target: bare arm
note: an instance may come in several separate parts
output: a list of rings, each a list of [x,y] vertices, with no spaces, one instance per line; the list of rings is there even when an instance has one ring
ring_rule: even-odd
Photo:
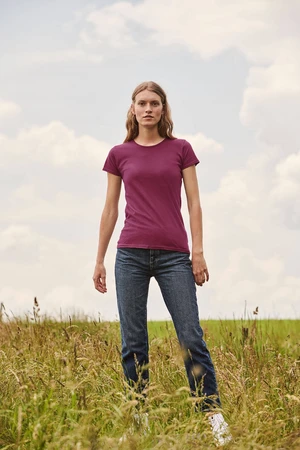
[[[102,214],[100,224],[98,249],[95,269],[93,277],[95,287],[99,292],[104,293],[107,291],[106,284],[106,270],[104,264],[104,260],[108,245],[116,223],[118,216],[118,205],[121,188],[121,177],[108,173],[108,181],[105,205]]]
[[[203,237],[202,214],[198,184],[195,166],[191,166],[183,170],[183,178],[187,201],[190,219],[190,224],[192,239],[192,268],[196,284],[201,286],[204,282],[209,280],[209,274],[203,252]]]

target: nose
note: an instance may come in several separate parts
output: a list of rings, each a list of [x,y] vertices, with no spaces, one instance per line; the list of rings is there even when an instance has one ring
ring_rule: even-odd
[[[152,111],[151,104],[150,103],[146,105],[146,113],[148,113]]]

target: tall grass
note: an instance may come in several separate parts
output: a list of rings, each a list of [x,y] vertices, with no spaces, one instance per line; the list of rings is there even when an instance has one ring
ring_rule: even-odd
[[[189,395],[185,371],[173,326],[170,322],[159,322],[149,323],[150,346],[150,370],[151,382],[145,407],[149,413],[151,433],[136,432],[120,445],[119,439],[130,427],[136,402],[128,400],[125,396],[120,359],[120,343],[118,323],[76,321],[56,322],[46,318],[42,320],[37,309],[36,314],[25,319],[16,318],[0,322],[0,393],[1,397],[0,424],[0,449],[110,449],[177,449],[214,448],[214,443],[205,419],[200,413],[195,413],[193,402]],[[299,321],[264,321],[249,319],[228,321],[207,321],[202,323],[216,369],[225,416],[229,422],[234,439],[228,448],[237,449],[300,449],[299,419],[300,405],[299,360]]]

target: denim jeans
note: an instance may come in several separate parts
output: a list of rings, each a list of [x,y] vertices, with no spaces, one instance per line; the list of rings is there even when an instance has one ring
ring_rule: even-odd
[[[165,303],[173,321],[180,345],[183,350],[184,362],[192,396],[202,397],[206,400],[200,405],[203,410],[209,410],[213,406],[220,406],[220,404],[214,367],[208,350],[203,338],[203,332],[200,326],[195,284],[189,254],[173,251],[130,248],[119,248],[117,252],[115,268],[117,299],[120,320],[122,344],[122,363],[125,377],[130,385],[139,386],[140,392],[148,382],[149,375],[147,366],[149,362],[148,351],[147,310],[147,302],[150,279],[154,276],[159,285]]]

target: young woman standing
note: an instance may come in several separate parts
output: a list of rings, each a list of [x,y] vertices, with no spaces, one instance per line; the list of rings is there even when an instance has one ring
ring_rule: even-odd
[[[118,217],[118,205],[122,180],[124,184],[126,198],[125,223],[118,242],[115,268],[116,288],[122,340],[122,364],[127,382],[141,393],[149,381],[148,361],[147,304],[149,283],[152,276],[157,280],[164,300],[172,318],[181,347],[184,352],[184,362],[192,395],[201,398],[201,409],[207,413],[216,439],[221,444],[230,440],[228,426],[219,410],[221,406],[218,391],[214,367],[208,350],[204,341],[199,319],[195,284],[201,286],[210,279],[203,252],[202,229],[202,215],[195,167],[199,162],[190,144],[182,139],[176,139],[172,134],[173,124],[165,91],[154,82],[143,82],[134,90],[126,124],[127,135],[123,144],[112,147],[103,168],[108,174],[107,196],[101,219],[97,260],[93,278],[95,287],[101,293],[107,292],[104,260],[108,245]],[[187,237],[181,213],[181,189],[183,179],[189,212],[192,241],[191,261]]]

